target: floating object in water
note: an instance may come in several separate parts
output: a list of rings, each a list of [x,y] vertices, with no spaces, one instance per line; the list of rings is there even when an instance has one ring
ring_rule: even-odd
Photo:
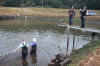
[[[66,56],[62,53],[55,55],[56,58],[55,59],[51,59],[50,65],[49,63],[48,66],[63,66],[71,62],[71,60],[69,56]]]

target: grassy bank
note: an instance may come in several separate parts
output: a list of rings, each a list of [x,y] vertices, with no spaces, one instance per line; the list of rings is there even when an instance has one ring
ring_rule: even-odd
[[[0,7],[0,16],[26,16],[24,15],[31,16],[41,16],[54,17],[68,17],[68,10],[70,9],[64,9],[50,8],[34,8],[30,7],[24,8],[25,7],[21,8],[9,7]],[[75,17],[79,17],[80,12],[79,9],[74,10],[76,11],[77,16]],[[91,11],[95,11],[97,15],[100,15],[100,10],[93,10]],[[92,16],[88,18],[95,18],[93,17],[97,18],[100,18],[100,16]]]
[[[82,48],[78,50],[73,51],[71,55],[72,63],[71,63],[67,66],[78,66],[81,61],[82,60],[87,58],[89,54],[90,54],[98,48],[100,47],[100,41],[99,40],[97,41],[92,41],[88,44],[86,45]]]

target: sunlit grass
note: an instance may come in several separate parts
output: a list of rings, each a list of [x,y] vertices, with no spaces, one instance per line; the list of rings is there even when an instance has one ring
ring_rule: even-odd
[[[67,16],[68,18],[68,10],[70,9],[65,9],[51,8],[42,8],[32,7],[34,8],[30,7],[26,7],[28,8],[23,7],[19,8],[9,7],[0,7],[0,14],[1,16],[6,15],[10,16],[8,15],[15,15],[13,16],[20,14],[21,16],[26,15],[37,16],[41,16],[54,17],[66,17]],[[78,16],[75,17],[79,17],[80,12],[79,9],[76,9],[75,11]],[[100,10],[92,10],[95,11],[97,15],[100,15]],[[97,17],[95,18],[100,18],[99,16],[92,16],[92,18]],[[90,18],[91,18],[91,17],[90,16]]]

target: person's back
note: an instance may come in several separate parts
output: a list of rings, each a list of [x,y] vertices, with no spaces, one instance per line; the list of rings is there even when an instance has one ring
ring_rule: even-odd
[[[24,55],[28,54],[28,47],[27,47],[25,43],[25,45],[23,44],[22,50],[22,54],[24,54]]]
[[[36,51],[37,47],[37,45],[36,44],[32,46],[32,50],[35,51]]]
[[[82,17],[86,16],[87,10],[81,10],[80,13],[81,13],[81,17]]]
[[[28,52],[28,46],[27,42],[23,40],[23,42],[17,47],[20,49],[22,49],[22,59],[25,60],[26,60],[26,59]]]
[[[32,54],[36,55],[37,48],[36,39],[33,39],[33,41],[30,45],[31,49],[30,55],[34,55]]]
[[[22,53],[22,63],[27,63],[26,58],[28,54],[28,44],[24,39],[19,46],[14,50],[12,51],[15,52],[21,49]]]
[[[84,28],[85,26],[85,17],[87,12],[87,8],[85,6],[84,8],[80,10],[81,18],[81,28]]]

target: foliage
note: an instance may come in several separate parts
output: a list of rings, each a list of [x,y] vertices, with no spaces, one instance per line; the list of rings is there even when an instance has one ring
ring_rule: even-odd
[[[79,8],[78,9],[83,7],[86,6],[90,9],[100,9],[100,5],[98,4],[100,4],[100,0],[0,0],[0,4],[1,6],[5,6],[18,7],[22,7],[31,6],[32,7],[39,6],[43,7],[41,6],[46,7],[44,6],[48,7],[47,6],[49,7],[60,8],[71,8],[69,7],[74,6],[75,8]]]

